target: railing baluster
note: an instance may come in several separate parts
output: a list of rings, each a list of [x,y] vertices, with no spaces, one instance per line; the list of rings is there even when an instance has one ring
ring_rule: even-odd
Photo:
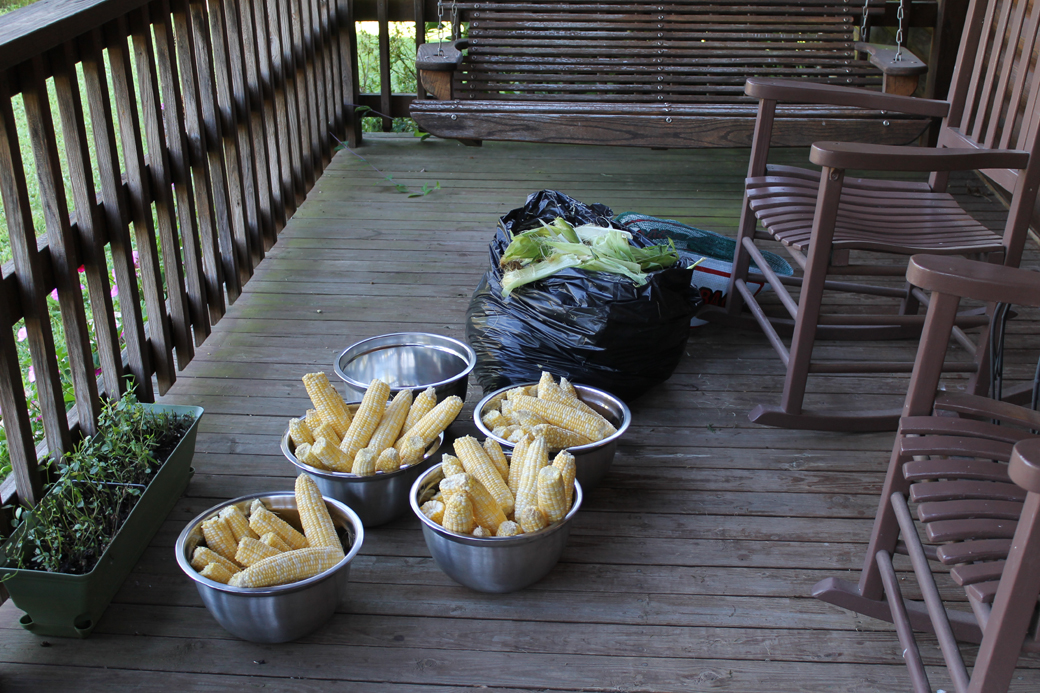
[[[266,131],[274,227],[277,235],[285,225],[287,216],[292,212],[288,207],[290,200],[295,210],[295,195],[288,192],[291,188],[291,175],[286,167],[283,175],[283,165],[287,166],[287,155],[282,134],[288,130],[278,124],[285,119],[284,108],[279,105],[284,102],[280,73],[272,64],[271,47],[277,38],[272,32],[268,21],[266,0],[249,0],[253,10],[258,51],[258,68]]]
[[[5,283],[0,282],[0,415],[3,419],[9,455],[17,493],[20,501],[34,506],[41,496],[42,486],[17,352],[12,330],[13,324],[8,306],[12,299]],[[6,517],[0,512],[0,524],[6,523]],[[0,165],[6,164],[5,158],[0,153]]]
[[[284,83],[286,110],[290,148],[290,166],[297,206],[303,200],[305,192],[310,186],[306,173],[309,160],[302,145],[302,126],[298,104],[298,83],[291,37],[291,22],[287,16],[291,12],[289,0],[271,0],[269,16],[272,22],[273,35],[277,32],[278,59]],[[313,181],[313,175],[309,180]]]
[[[105,240],[101,234],[103,226],[93,179],[79,82],[74,66],[75,62],[72,43],[68,43],[52,55],[52,68],[57,99],[62,123],[80,247],[92,313],[95,337],[105,390],[109,397],[119,398],[123,391],[123,367],[118,331],[115,320],[108,266],[104,249]]]
[[[196,343],[200,344],[211,332],[207,300],[207,289],[200,245],[194,193],[189,172],[188,149],[185,133],[185,118],[177,68],[174,58],[174,41],[168,3],[164,0],[152,4],[151,18],[155,43],[155,57],[162,90],[163,115],[168,153],[169,175],[174,188],[177,218],[184,256],[184,269],[191,322]]]
[[[338,10],[341,51],[341,67],[343,78],[344,100],[348,103],[345,107],[345,118],[347,126],[347,141],[350,147],[358,147],[362,138],[362,120],[356,112],[360,99],[360,93],[357,54],[358,56],[358,41],[352,0],[336,0]]]
[[[126,344],[129,369],[134,378],[138,397],[143,401],[152,401],[154,397],[151,378],[153,361],[145,334],[138,287],[128,226],[128,214],[116,144],[115,125],[109,91],[100,29],[95,29],[90,34],[83,50],[82,64],[94,138],[96,158],[101,180],[104,219],[119,294],[123,338]]]
[[[317,165],[314,155],[312,132],[311,105],[309,95],[311,91],[307,73],[306,54],[301,23],[301,15],[300,0],[287,0],[286,5],[288,9],[287,19],[283,20],[283,38],[286,28],[290,31],[286,39],[295,75],[297,110],[300,127],[300,143],[305,189],[309,189],[313,184]]]
[[[25,319],[25,324],[48,448],[54,456],[60,456],[70,448],[71,440],[56,359],[54,341],[41,273],[39,254],[11,101],[11,91],[7,76],[0,76],[0,193],[2,193],[19,292]]]
[[[380,111],[387,117],[381,118],[383,132],[390,132],[392,128],[392,120],[390,116],[392,108],[392,96],[390,62],[389,13],[389,0],[377,0],[379,73],[380,77]]]
[[[343,138],[345,132],[344,125],[343,90],[341,66],[340,37],[336,29],[337,25],[336,20],[337,4],[335,0],[320,0],[324,15],[326,38],[328,49],[327,65],[329,73],[329,87],[330,97],[329,108],[332,118],[332,129],[337,138]],[[327,138],[330,147],[334,147],[331,138]]]

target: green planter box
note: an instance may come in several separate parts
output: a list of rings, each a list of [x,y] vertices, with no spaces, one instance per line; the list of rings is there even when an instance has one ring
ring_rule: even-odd
[[[91,572],[80,575],[0,567],[0,576],[12,575],[4,583],[14,604],[26,613],[19,620],[23,627],[37,635],[87,638],[105,610],[184,491],[193,472],[190,465],[194,453],[198,424],[204,411],[201,407],[143,404],[146,408],[180,414],[192,414],[196,419],[153,479]],[[25,527],[18,529],[0,549],[0,566],[7,564],[9,547]]]

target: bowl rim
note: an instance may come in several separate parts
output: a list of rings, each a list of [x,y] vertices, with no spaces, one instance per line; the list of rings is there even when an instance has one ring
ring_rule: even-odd
[[[175,544],[175,552],[178,565],[189,578],[202,585],[227,593],[248,596],[273,596],[301,590],[331,577],[353,559],[359,551],[364,539],[364,527],[359,517],[349,506],[331,497],[323,496],[324,501],[331,504],[346,516],[353,526],[355,537],[351,547],[337,564],[319,574],[298,582],[283,585],[261,588],[244,588],[227,585],[202,576],[190,565],[190,561],[185,554],[185,550],[188,538],[195,527],[227,506],[260,498],[290,497],[295,501],[295,493],[287,491],[248,494],[213,506],[189,521],[181,531]]]
[[[343,481],[357,483],[371,483],[385,480],[412,471],[415,467],[423,464],[433,458],[443,445],[445,437],[445,431],[441,432],[437,438],[428,446],[421,461],[407,467],[401,468],[392,472],[377,472],[370,476],[359,476],[351,473],[323,470],[312,467],[299,461],[290,447],[289,431],[287,427],[280,440],[280,449],[285,457],[302,472],[330,481]]]
[[[416,390],[442,386],[459,380],[468,377],[476,365],[476,353],[468,344],[460,340],[440,334],[424,332],[395,332],[369,337],[354,343],[350,345],[338,354],[333,363],[333,367],[337,376],[352,388],[362,391],[366,391],[370,383],[362,383],[347,375],[342,366],[343,358],[351,351],[363,346],[367,343],[392,337],[402,337],[402,343],[385,345],[385,347],[420,346],[431,346],[430,344],[418,343],[412,344],[407,341],[415,335],[435,338],[451,344],[459,348],[465,357],[466,367],[463,371],[447,379],[436,382],[396,387],[391,386],[391,392],[397,392],[406,389]]]
[[[441,470],[443,462],[438,462],[419,476],[413,484],[409,493],[409,503],[413,511],[424,527],[453,542],[475,546],[515,546],[540,540],[561,530],[568,525],[581,507],[583,500],[583,492],[580,484],[576,478],[572,506],[563,519],[539,531],[507,537],[475,537],[451,532],[433,521],[421,512],[418,502],[418,496],[425,482]]]
[[[573,386],[580,395],[583,391],[594,392],[603,396],[619,407],[622,413],[620,424],[616,426],[616,432],[607,438],[584,445],[564,448],[577,456],[583,452],[593,451],[617,441],[628,429],[632,421],[631,411],[624,401],[607,391],[602,389],[573,382]],[[491,399],[514,388],[538,385],[537,381],[523,383],[517,383],[500,388],[482,397],[473,409],[473,420],[478,430],[486,436],[495,440],[503,447],[515,447],[516,443],[511,442],[492,433],[481,420],[481,413]]]

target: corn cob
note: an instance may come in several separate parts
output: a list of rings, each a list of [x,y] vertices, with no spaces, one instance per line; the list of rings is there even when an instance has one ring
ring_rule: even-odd
[[[401,458],[396,449],[392,447],[388,447],[382,451],[376,459],[375,468],[376,472],[390,473],[398,470],[401,465]]]
[[[453,476],[457,474],[465,472],[465,470],[462,464],[457,457],[446,453],[442,454],[442,471],[445,478]]]
[[[543,370],[540,377],[539,381],[536,386],[536,396],[544,399],[548,388],[556,386],[555,381],[551,373]]]
[[[472,532],[472,536],[480,538],[485,538],[495,536],[493,532],[478,524]]]
[[[504,481],[508,479],[508,461],[499,443],[492,438],[485,438],[483,445],[485,452]]]
[[[312,450],[313,446],[309,444],[305,443],[296,448],[294,454],[299,462],[308,466],[318,469],[326,469],[323,463],[313,454]]]
[[[343,552],[327,547],[297,549],[267,558],[232,576],[228,584],[235,587],[256,588],[287,584],[301,581],[319,574],[335,566],[343,557]]]
[[[517,431],[522,431],[521,427],[515,424],[510,424],[508,425],[499,426],[492,429],[492,435],[508,440]]]
[[[299,446],[305,443],[312,444],[316,441],[313,433],[304,420],[296,418],[292,418],[289,422],[289,436],[295,446]]]
[[[401,447],[397,448],[399,452],[401,460],[401,468],[406,467],[417,463],[423,459],[425,454],[425,446],[421,437],[417,436],[411,436],[400,441]]]
[[[507,399],[500,404],[500,412],[507,423],[514,424],[516,423],[512,418],[513,402]]]
[[[477,440],[471,436],[465,436],[454,440],[454,449],[465,470],[477,480],[488,492],[501,509],[504,514],[509,514],[513,512],[514,498],[506,483]],[[498,529],[496,524],[493,529]]]
[[[352,417],[345,402],[329,381],[325,373],[321,372],[303,375],[303,382],[307,393],[322,419],[332,425],[340,439],[344,435],[350,426]]]
[[[237,571],[233,572],[229,570],[221,564],[213,562],[206,565],[199,573],[203,577],[226,585],[230,579]]]
[[[526,429],[532,428],[538,425],[546,424],[547,422],[539,416],[525,409],[518,409],[514,407],[512,413],[512,417],[516,424]]]
[[[352,469],[352,473],[358,476],[370,476],[375,474],[377,456],[371,448],[363,448],[356,453]]]
[[[317,410],[312,408],[307,410],[303,421],[312,432],[325,421]]]
[[[429,500],[420,507],[421,512],[432,521],[438,524],[442,524],[445,510],[445,506],[443,502],[439,500]]]
[[[323,438],[310,447],[310,454],[314,456],[324,468],[333,471],[348,473],[352,472],[352,459],[348,458],[344,452],[333,442]]]
[[[202,522],[202,532],[208,547],[228,560],[234,561],[237,544],[232,531],[226,520],[218,516]]]
[[[220,511],[219,516],[225,520],[231,530],[236,542],[240,541],[244,537],[255,539],[259,538],[257,534],[248,526],[248,522],[244,514],[235,506],[228,506]]]
[[[537,390],[537,384],[534,387],[534,392],[529,391],[528,386],[520,386],[512,388],[506,392],[506,400],[509,402],[513,402],[517,397],[524,396],[536,396]]]
[[[593,441],[598,441],[608,437],[616,432],[615,428],[601,416],[588,413],[559,402],[547,401],[527,396],[522,396],[516,399],[515,405],[533,412],[550,423],[583,435]]]
[[[305,537],[293,527],[269,510],[261,503],[254,503],[251,508],[250,519],[250,526],[259,536],[273,531],[293,549],[307,548],[309,545]]]
[[[432,442],[454,420],[464,406],[460,397],[453,395],[440,402],[416,423],[411,429],[407,430],[402,438],[398,440],[395,446],[401,453],[402,441],[413,436],[419,436],[422,440],[423,447]]]
[[[282,539],[275,532],[267,532],[259,538],[261,542],[281,552],[292,550],[292,547]]]
[[[316,441],[324,439],[337,446],[341,443],[341,437],[330,423],[323,420],[313,432],[313,435]]]
[[[440,489],[444,497],[450,500],[455,494],[463,494],[468,495],[471,501],[474,520],[477,524],[484,526],[494,532],[500,524],[506,520],[505,515],[497,502],[479,481],[470,474],[465,472],[443,479],[440,484]]]
[[[473,505],[468,495],[463,493],[457,493],[448,498],[445,504],[445,509],[442,521],[442,526],[449,531],[462,534],[467,534],[471,533],[475,525],[473,513]]]
[[[550,450],[555,451],[589,444],[593,441],[582,435],[561,427],[550,424],[541,424],[531,428],[531,435],[544,437]]]
[[[536,505],[531,505],[524,508],[517,520],[524,533],[533,533],[545,528],[548,524],[546,517]]]
[[[509,433],[509,435],[505,437],[507,441],[515,444],[521,439],[525,437],[530,437],[531,435],[528,430],[521,427],[516,427],[516,429]]]
[[[569,509],[566,505],[565,493],[562,476],[559,470],[549,464],[539,471],[537,482],[537,504],[550,524],[556,522],[564,517]]]
[[[410,390],[403,390],[397,394],[386,408],[380,421],[369,441],[367,447],[373,448],[378,454],[393,446],[403,429],[404,422],[412,404],[412,394]]]
[[[505,417],[497,410],[491,410],[491,411],[483,415],[481,419],[483,424],[486,426],[489,431],[499,426],[507,425]]]
[[[232,573],[240,571],[240,566],[209,548],[204,546],[199,546],[194,551],[192,555],[191,564],[196,571],[201,572],[209,563],[215,563],[223,567]]]
[[[266,558],[280,554],[282,552],[258,540],[245,537],[239,542],[235,557],[235,561],[245,566],[250,566]]]
[[[353,460],[358,451],[367,446],[381,419],[386,409],[390,391],[390,385],[376,378],[367,389],[360,406],[354,416],[349,429],[343,438],[340,448],[349,459]]]
[[[558,385],[562,393],[568,398],[580,401],[580,399],[577,392],[569,380],[565,377],[561,376]]]
[[[514,521],[508,520],[500,525],[495,535],[497,537],[504,537],[515,536],[521,534],[522,530],[519,524]]]
[[[437,403],[436,393],[435,388],[429,387],[414,398],[402,428],[403,431],[408,431],[413,427],[428,413],[434,408]]]
[[[343,547],[322,495],[313,479],[304,473],[297,477],[295,485],[295,499],[305,537],[310,547],[328,547],[337,549],[342,553]]]
[[[558,402],[570,406],[593,416],[602,418],[600,414],[587,404],[580,400],[576,392],[571,396],[566,394],[558,386],[554,386],[547,389],[546,396],[541,398],[551,402]]]
[[[565,450],[561,450],[553,460],[552,465],[560,471],[563,483],[565,494],[565,504],[568,509],[572,506],[574,490],[574,482],[576,474],[576,463],[574,455]]]
[[[528,506],[537,505],[537,479],[539,471],[548,464],[548,456],[547,445],[544,438],[536,438],[529,446],[523,464],[518,491],[515,504],[515,515],[517,519]]]
[[[528,436],[520,440],[515,446],[510,461],[507,479],[507,484],[514,496],[518,493],[525,459],[529,446],[533,439]]]

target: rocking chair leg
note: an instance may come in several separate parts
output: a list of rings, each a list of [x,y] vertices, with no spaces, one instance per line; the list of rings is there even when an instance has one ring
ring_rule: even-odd
[[[744,244],[744,238],[753,238],[757,221],[746,194],[736,241],[736,252],[727,291],[727,301],[726,310],[729,317],[734,318],[740,315],[744,304],[742,297],[736,286],[737,280],[746,280],[749,272],[750,256]]]

